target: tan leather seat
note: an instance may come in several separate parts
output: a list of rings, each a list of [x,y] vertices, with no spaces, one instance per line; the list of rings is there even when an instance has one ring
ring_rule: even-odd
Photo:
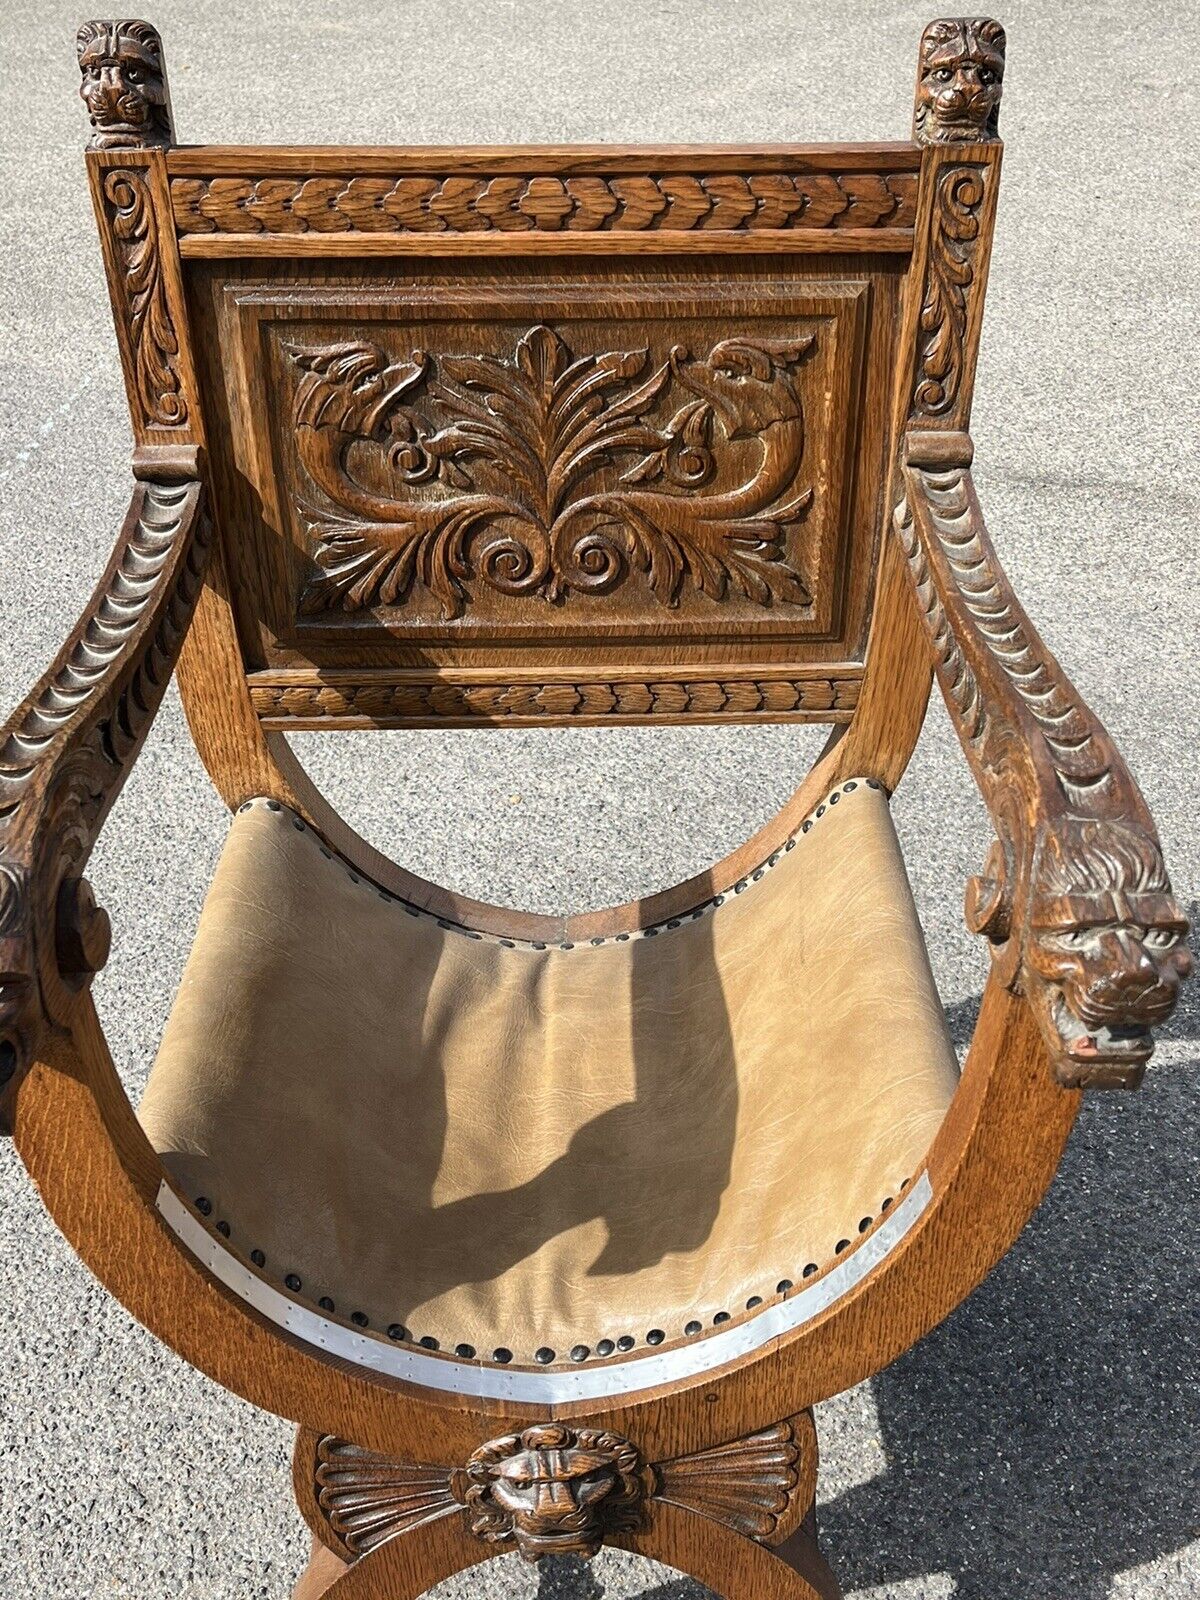
[[[894,1199],[925,1153],[956,1085],[956,1066],[883,792],[861,781],[845,784],[745,886],[666,926],[569,948],[541,948],[452,926],[391,897],[352,871],[287,809],[260,799],[236,814],[139,1116],[173,1177],[275,1286],[338,1317],[485,1359],[560,1362],[694,1336],[827,1266]]]

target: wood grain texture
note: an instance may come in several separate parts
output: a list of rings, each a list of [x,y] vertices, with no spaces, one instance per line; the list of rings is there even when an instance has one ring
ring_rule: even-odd
[[[914,173],[740,173],[611,174],[561,176],[554,173],[486,176],[455,172],[452,155],[443,176],[208,177],[172,179],[171,198],[179,236],[213,233],[348,234],[582,232],[831,230],[912,229],[916,184]]]
[[[136,484],[130,508],[105,573],[56,661],[0,730],[0,1070],[0,1120],[6,1121],[12,1090],[37,1053],[47,1032],[69,1015],[73,1001],[108,956],[108,924],[82,875],[102,823],[126,778],[164,692],[200,588],[210,541],[197,480],[162,481],[149,477]]]
[[[907,439],[906,493],[894,518],[922,609],[946,703],[992,816],[997,838],[983,872],[968,888],[968,924],[988,939],[1003,980],[1027,995],[1046,1037],[1059,1080],[1070,1088],[1138,1085],[1153,1047],[1153,1029],[1168,1019],[1191,965],[1183,911],[1174,897],[1148,808],[1112,742],[1041,640],[1013,593],[989,539],[970,474],[971,441],[964,435],[911,433]]]
[[[465,673],[442,672],[434,683],[416,673],[256,673],[249,679],[251,703],[266,727],[283,730],[327,727],[332,720],[342,727],[456,726],[534,722],[544,726],[634,724],[648,722],[666,725],[699,720],[847,722],[857,703],[861,667],[848,666],[835,676],[811,670],[803,676],[771,676],[711,679],[627,672],[600,680],[571,677],[547,681],[548,674],[523,675],[506,684],[480,680]]]
[[[168,146],[173,142],[174,134],[161,37],[151,25],[140,20],[83,22],[76,35],[76,54],[81,76],[80,95],[87,108],[93,131],[88,148],[95,150]]]
[[[817,1459],[809,1407],[879,1371],[956,1307],[1007,1250],[1052,1180],[1085,1083],[1135,1080],[1187,967],[1179,915],[1144,804],[1115,752],[1027,621],[996,562],[970,481],[968,427],[998,189],[1003,32],[990,21],[945,21],[923,36],[913,142],[895,145],[407,150],[165,148],[172,136],[160,41],[143,24],[88,24],[79,44],[96,139],[88,164],[135,438],[135,504],[92,608],[0,740],[0,1072],[17,1147],[56,1222],[92,1270],[163,1341],[230,1390],[299,1424],[295,1492],[318,1543],[298,1597],[407,1600],[502,1548],[606,1539],[684,1570],[732,1600],[835,1600],[809,1521]],[[730,884],[774,849],[825,790],[855,774],[897,784],[919,732],[934,667],[994,818],[999,842],[969,896],[969,917],[997,951],[959,1088],[927,1158],[932,1197],[903,1242],[822,1313],[758,1354],[676,1384],[543,1411],[389,1381],[284,1333],[204,1271],[154,1207],[164,1172],[123,1094],[87,989],[108,934],[80,871],[177,659],[188,722],[216,786],[231,806],[262,793],[288,804],[389,892],[482,930],[498,914],[408,875],[357,838],[308,780],[282,728],[820,719],[834,727],[827,747],[783,813],[724,862],[658,896],[577,919],[523,918],[530,937],[583,938],[644,927]],[[603,475],[570,491],[640,508],[666,484],[692,498],[655,510],[702,520],[705,497],[738,494],[771,464],[779,496],[741,507],[768,590],[787,571],[798,593],[766,606],[705,543],[672,559],[605,524],[597,555],[554,549],[553,474],[594,423],[605,441]],[[442,501],[500,494],[472,452],[505,404],[503,453],[526,466],[517,516],[422,567],[371,578],[354,605],[304,604],[349,596],[298,516],[302,489],[325,521],[347,506],[388,550],[403,546],[403,523],[451,516]],[[813,488],[812,509],[780,533],[755,521]],[[600,386],[560,415],[552,391],[573,381]],[[619,582],[594,582],[615,539],[626,563]],[[432,384],[456,391],[448,412],[432,404]],[[206,555],[201,481],[215,530]],[[629,1526],[601,1511],[628,1500]],[[463,1512],[471,1479],[480,1529]],[[683,551],[692,521],[669,530]],[[869,1249],[878,1218],[850,1247]]]
[[[542,1424],[481,1444],[465,1462],[436,1464],[387,1458],[338,1438],[299,1432],[292,1465],[297,1501],[317,1540],[347,1564],[434,1521],[458,1515],[473,1536],[496,1548],[514,1547],[530,1561],[555,1552],[592,1557],[603,1543],[644,1527],[648,1502],[658,1499],[722,1524],[745,1537],[770,1545],[781,1544],[797,1531],[813,1506],[817,1474],[817,1436],[810,1411],[747,1437],[661,1463],[647,1463],[636,1444],[608,1431]]]

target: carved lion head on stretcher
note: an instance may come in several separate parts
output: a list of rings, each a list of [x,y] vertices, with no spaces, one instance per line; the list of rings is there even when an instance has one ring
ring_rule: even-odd
[[[475,1451],[467,1466],[462,1497],[472,1534],[491,1543],[513,1543],[526,1559],[534,1562],[549,1554],[595,1555],[606,1535],[636,1528],[649,1484],[636,1447],[617,1434],[542,1424],[494,1441]]]

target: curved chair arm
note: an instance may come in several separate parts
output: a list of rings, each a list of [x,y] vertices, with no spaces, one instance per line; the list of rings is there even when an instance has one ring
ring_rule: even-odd
[[[1192,962],[1185,944],[1187,924],[1172,892],[1149,809],[1110,738],[1049,652],[1018,602],[991,545],[969,471],[974,448],[965,433],[910,432],[901,473],[905,492],[894,516],[947,705],[997,833],[983,872],[967,887],[966,916],[971,930],[988,937],[1001,978],[1030,1002],[1050,1050],[1057,1078],[1066,1087],[1137,1087],[1153,1048],[1152,1028],[1168,1018]]]
[[[0,1124],[8,1127],[7,1107],[19,1079],[37,1054],[48,1030],[68,1023],[73,1003],[108,959],[109,925],[82,873],[104,819],[125,779],[166,688],[201,585],[209,544],[195,449],[163,448],[138,451],[133,468],[139,481],[108,566],[84,613],[50,669],[0,730]]]

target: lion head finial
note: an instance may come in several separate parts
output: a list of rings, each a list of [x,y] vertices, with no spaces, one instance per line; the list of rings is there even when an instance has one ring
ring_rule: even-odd
[[[921,39],[919,72],[914,113],[913,137],[920,143],[985,142],[998,139],[998,118],[1005,62],[1006,36],[1002,25],[990,19],[938,19],[927,26]]]
[[[104,149],[167,146],[173,142],[173,125],[160,35],[149,23],[140,20],[86,21],[79,29],[75,40],[82,81],[80,91],[94,129],[88,149]]]

